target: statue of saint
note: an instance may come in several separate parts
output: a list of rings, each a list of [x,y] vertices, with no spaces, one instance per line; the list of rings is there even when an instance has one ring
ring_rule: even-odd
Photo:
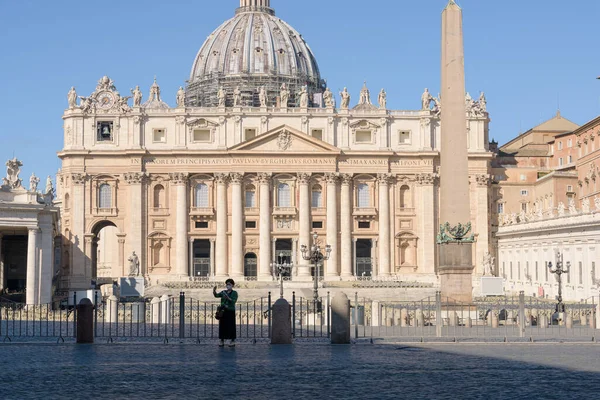
[[[323,94],[323,98],[326,108],[332,108],[334,107],[333,102],[333,94],[329,88],[327,87]]]
[[[382,88],[379,94],[378,99],[379,107],[381,110],[385,110],[387,107],[387,95],[384,89]]]
[[[72,87],[68,93],[68,101],[69,109],[73,109],[77,107],[77,95],[76,91],[74,87]]]
[[[307,86],[305,85],[306,86],[302,86],[301,90],[298,94],[300,101],[300,107],[303,108],[307,108],[308,106],[308,95]]]
[[[132,96],[133,94],[133,99],[134,107],[140,107],[142,103],[142,99],[143,95],[138,85],[136,88],[131,90]]]
[[[122,113],[126,113],[130,111],[131,111],[131,109],[128,104],[128,100],[132,97],[130,96],[126,97],[119,97],[118,101],[118,105],[119,109]]]
[[[259,97],[260,107],[267,107],[267,95],[266,90],[264,86],[261,86],[259,90]]]
[[[40,178],[36,177],[34,173],[33,172],[30,178],[30,192],[37,192],[38,185],[40,181]]]
[[[433,97],[432,99],[434,103],[434,107],[430,110],[435,114],[433,115],[439,116],[441,113],[442,104],[441,103],[441,96],[442,95],[438,94],[438,97]]]
[[[486,252],[483,258],[484,276],[493,276],[493,272],[495,264],[495,257],[494,257],[488,252]]]
[[[474,111],[475,106],[475,102],[472,98],[470,94],[470,93],[467,92],[465,96],[465,104],[467,113],[472,113],[470,112]]]
[[[558,216],[561,217],[565,215],[565,212],[566,208],[564,203],[563,202],[559,202],[558,207]]]
[[[48,176],[46,182],[46,186],[44,194],[48,195],[54,193],[54,190],[51,176]]]
[[[568,203],[569,213],[573,215],[578,213],[577,212],[577,211],[574,198],[569,198]]]
[[[351,97],[345,86],[342,92],[340,92],[341,100],[341,109],[348,109]]]
[[[287,88],[285,83],[283,83],[281,87],[280,94],[280,105],[283,109],[288,107],[290,91]]]
[[[217,94],[218,98],[218,106],[221,107],[225,107],[226,105],[226,93],[225,89],[221,86],[219,89]]]
[[[589,197],[582,200],[582,212],[585,213],[589,213],[590,211],[590,201]]]
[[[422,110],[430,110],[431,108],[431,102],[435,100],[428,90],[428,88],[425,88],[425,90],[422,96]]]
[[[185,107],[185,90],[180,86],[176,96],[176,102],[178,107]]]
[[[487,111],[487,101],[484,92],[481,92],[478,102],[479,106],[479,109],[481,113],[486,113]]]
[[[86,97],[78,96],[81,100],[81,107],[80,105],[81,110],[85,113],[92,111],[94,107],[94,104],[95,100],[90,96],[91,97]]]
[[[238,85],[236,87],[233,93],[233,101],[234,99],[233,106],[235,107],[240,106],[241,102],[241,91]]]
[[[130,264],[130,271],[129,276],[139,276],[140,273],[139,268],[140,265],[138,256],[136,254],[134,250],[131,255],[128,259],[128,260]]]

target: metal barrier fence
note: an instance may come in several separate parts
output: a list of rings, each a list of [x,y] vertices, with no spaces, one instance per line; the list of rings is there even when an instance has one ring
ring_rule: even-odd
[[[475,301],[471,304],[461,304],[450,298],[443,298],[438,291],[436,296],[413,302],[381,302],[355,298],[353,303],[352,319],[353,335],[355,339],[368,338],[372,340],[383,339],[410,339],[420,341],[437,338],[456,341],[540,341],[554,339],[567,340],[571,339],[595,341],[599,334],[598,328],[599,298],[593,297],[578,303],[566,304],[565,313],[557,312],[556,303],[535,299],[526,299],[523,293],[517,297],[501,297],[488,300]]]
[[[292,337],[296,340],[323,338],[329,338],[331,330],[330,327],[331,322],[330,315],[330,296],[329,292],[325,298],[322,297],[310,299],[299,297],[293,291],[291,304],[292,310]]]

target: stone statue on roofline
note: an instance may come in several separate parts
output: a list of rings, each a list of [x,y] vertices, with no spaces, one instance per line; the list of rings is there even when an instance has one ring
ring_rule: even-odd
[[[340,92],[341,100],[341,109],[348,109],[350,103],[351,97],[346,87],[345,86],[342,92]]]
[[[177,90],[176,100],[177,106],[181,108],[185,107],[185,91],[181,85],[178,91]]]
[[[300,107],[303,108],[307,108],[308,106],[308,90],[307,85],[303,85],[298,95],[300,100]]]
[[[382,111],[383,110],[387,109],[387,94],[383,88],[382,88],[379,94],[378,99],[379,107]]]
[[[240,106],[241,102],[241,91],[239,87],[240,86],[236,86],[233,93],[233,106],[236,107]]]
[[[327,87],[323,94],[323,98],[326,108],[330,109],[334,107],[333,94],[329,88],[330,87]]]
[[[29,191],[34,193],[37,192],[39,181],[40,183],[40,178],[38,178],[33,172],[30,178],[30,189]]]
[[[421,99],[422,103],[422,110],[430,110],[431,108],[431,103],[434,99],[430,92],[429,92],[428,88],[425,88],[425,90],[423,94]]]
[[[69,109],[72,109],[77,108],[77,95],[76,91],[74,87],[71,87],[70,91],[68,93],[68,101]]]
[[[21,171],[21,167],[23,166],[22,162],[21,162],[15,158],[7,161],[6,164],[7,170],[7,174],[5,178],[3,178],[3,185],[13,189],[16,189],[22,186],[22,181],[18,178]]]
[[[267,102],[268,100],[265,86],[261,86],[259,90],[259,102],[261,107],[267,107]]]
[[[221,107],[225,107],[226,105],[226,93],[225,89],[221,86],[219,89],[217,93],[218,101],[218,106]]]
[[[290,92],[285,83],[284,82],[281,86],[280,91],[280,105],[283,109],[288,107],[289,99]]]
[[[133,96],[133,103],[134,107],[141,107],[143,95],[139,87],[137,85],[135,89],[131,89],[131,92]]]

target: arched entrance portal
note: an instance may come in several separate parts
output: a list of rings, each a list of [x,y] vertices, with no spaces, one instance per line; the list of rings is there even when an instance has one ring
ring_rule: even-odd
[[[109,221],[102,221],[95,225],[92,231],[93,236],[92,240],[91,259],[91,277],[93,281],[104,278],[114,278],[122,275],[123,271],[118,270],[121,268],[118,258],[118,240],[117,235],[119,231],[115,224]]]

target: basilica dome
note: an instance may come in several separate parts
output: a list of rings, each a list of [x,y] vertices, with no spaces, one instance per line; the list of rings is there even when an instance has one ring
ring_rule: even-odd
[[[291,26],[275,16],[275,12],[270,6],[270,0],[240,0],[240,6],[236,11],[235,16],[221,25],[208,37],[195,59],[188,83],[186,103],[190,106],[215,106],[219,105],[218,92],[222,87],[226,94],[226,106],[233,106],[233,93],[237,89],[241,94],[240,106],[260,106],[258,95],[261,88],[266,88],[268,106],[277,106],[279,90],[284,83],[291,93],[288,106],[296,106],[296,95],[305,84],[309,93],[322,93],[324,84],[321,78],[315,56],[302,36]]]

